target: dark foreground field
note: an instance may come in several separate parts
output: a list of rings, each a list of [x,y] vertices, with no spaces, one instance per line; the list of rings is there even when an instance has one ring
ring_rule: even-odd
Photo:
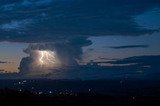
[[[26,91],[18,91],[14,90],[4,89],[5,90],[0,90],[0,102],[2,106],[42,106],[78,106],[76,105],[83,106],[147,106],[160,106],[160,97],[158,96],[136,96],[132,97],[128,96],[119,96],[115,97],[106,95],[94,94],[90,93],[86,94],[66,95],[61,94],[57,95],[41,94],[37,94],[32,92]]]
[[[92,80],[88,81],[78,80],[58,80],[38,79],[23,79],[19,80],[0,80],[0,106],[78,106],[76,105],[85,106],[160,106],[160,81],[158,80]]]

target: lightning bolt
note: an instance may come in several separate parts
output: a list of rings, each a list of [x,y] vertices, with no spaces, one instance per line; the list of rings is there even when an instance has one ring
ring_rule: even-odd
[[[41,55],[39,60],[42,66],[43,63],[44,65],[43,57],[44,59],[44,52],[42,51],[40,51],[40,55]]]
[[[55,56],[54,52],[48,53],[49,52],[44,53],[46,54],[46,58],[49,62],[54,63],[55,63],[55,58],[54,54]]]
[[[39,61],[41,66],[44,65],[49,66],[47,65],[52,65],[56,62],[55,53],[52,51],[39,51],[40,57],[39,56]]]

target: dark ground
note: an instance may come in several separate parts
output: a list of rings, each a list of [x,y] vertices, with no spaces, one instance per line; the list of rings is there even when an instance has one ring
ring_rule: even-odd
[[[160,81],[158,80],[94,80],[90,81],[74,80],[43,80],[39,79],[35,80],[26,80],[22,79],[24,80],[0,80],[0,106],[160,106]]]
[[[0,90],[0,102],[1,106],[23,106],[78,106],[76,105],[83,106],[147,106],[160,106],[160,97],[158,96],[138,96],[132,97],[128,96],[118,96],[116,97],[104,95],[88,93],[88,94],[67,95],[56,95],[40,94],[32,93],[28,91],[18,91],[14,90],[4,89],[5,90]]]

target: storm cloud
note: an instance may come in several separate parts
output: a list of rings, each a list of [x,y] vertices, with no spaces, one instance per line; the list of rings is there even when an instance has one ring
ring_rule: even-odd
[[[4,1],[0,1],[0,41],[20,42],[31,43],[24,51],[29,56],[22,59],[19,67],[20,71],[25,73],[30,67],[29,65],[32,61],[31,50],[45,50],[47,49],[56,51],[58,55],[60,60],[63,62],[64,66],[73,65],[77,65],[81,58],[82,52],[82,47],[87,46],[93,43],[87,38],[97,36],[122,35],[120,36],[136,36],[140,35],[151,34],[160,29],[147,29],[135,22],[134,17],[144,13],[154,8],[160,8],[160,1],[158,0],[142,0],[141,1],[137,0],[94,0],[6,0]]]
[[[86,38],[81,38],[77,39],[74,39],[74,41],[67,42],[61,43],[45,43],[31,44],[27,47],[29,48],[24,49],[24,52],[30,56],[26,57],[25,57],[21,60],[19,70],[20,68],[20,73],[31,73],[29,72],[35,70],[39,70],[41,69],[36,69],[35,65],[32,69],[31,64],[33,63],[35,55],[37,55],[32,51],[39,50],[47,50],[54,51],[56,54],[57,58],[60,62],[60,65],[61,67],[76,66],[78,65],[78,61],[81,61],[82,49],[83,46],[87,46],[91,44],[91,41],[90,40],[86,40]]]
[[[152,33],[159,30],[157,29],[147,29],[140,26],[135,22],[134,17],[143,13],[153,8],[159,8],[160,4],[159,0],[144,0],[138,1],[140,0],[125,0],[121,1],[117,0],[99,0],[101,1],[93,0],[35,0],[16,0],[10,1],[11,0],[0,1],[0,41],[26,42],[48,42],[70,40],[77,37],[103,36],[112,35],[126,35],[135,36],[139,35]]]

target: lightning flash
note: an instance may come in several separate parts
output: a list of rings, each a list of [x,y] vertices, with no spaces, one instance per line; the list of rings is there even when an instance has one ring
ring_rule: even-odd
[[[47,67],[54,66],[52,65],[56,64],[56,55],[54,51],[46,50],[39,50],[38,53],[39,57],[38,55],[38,64],[39,62],[40,66]]]

